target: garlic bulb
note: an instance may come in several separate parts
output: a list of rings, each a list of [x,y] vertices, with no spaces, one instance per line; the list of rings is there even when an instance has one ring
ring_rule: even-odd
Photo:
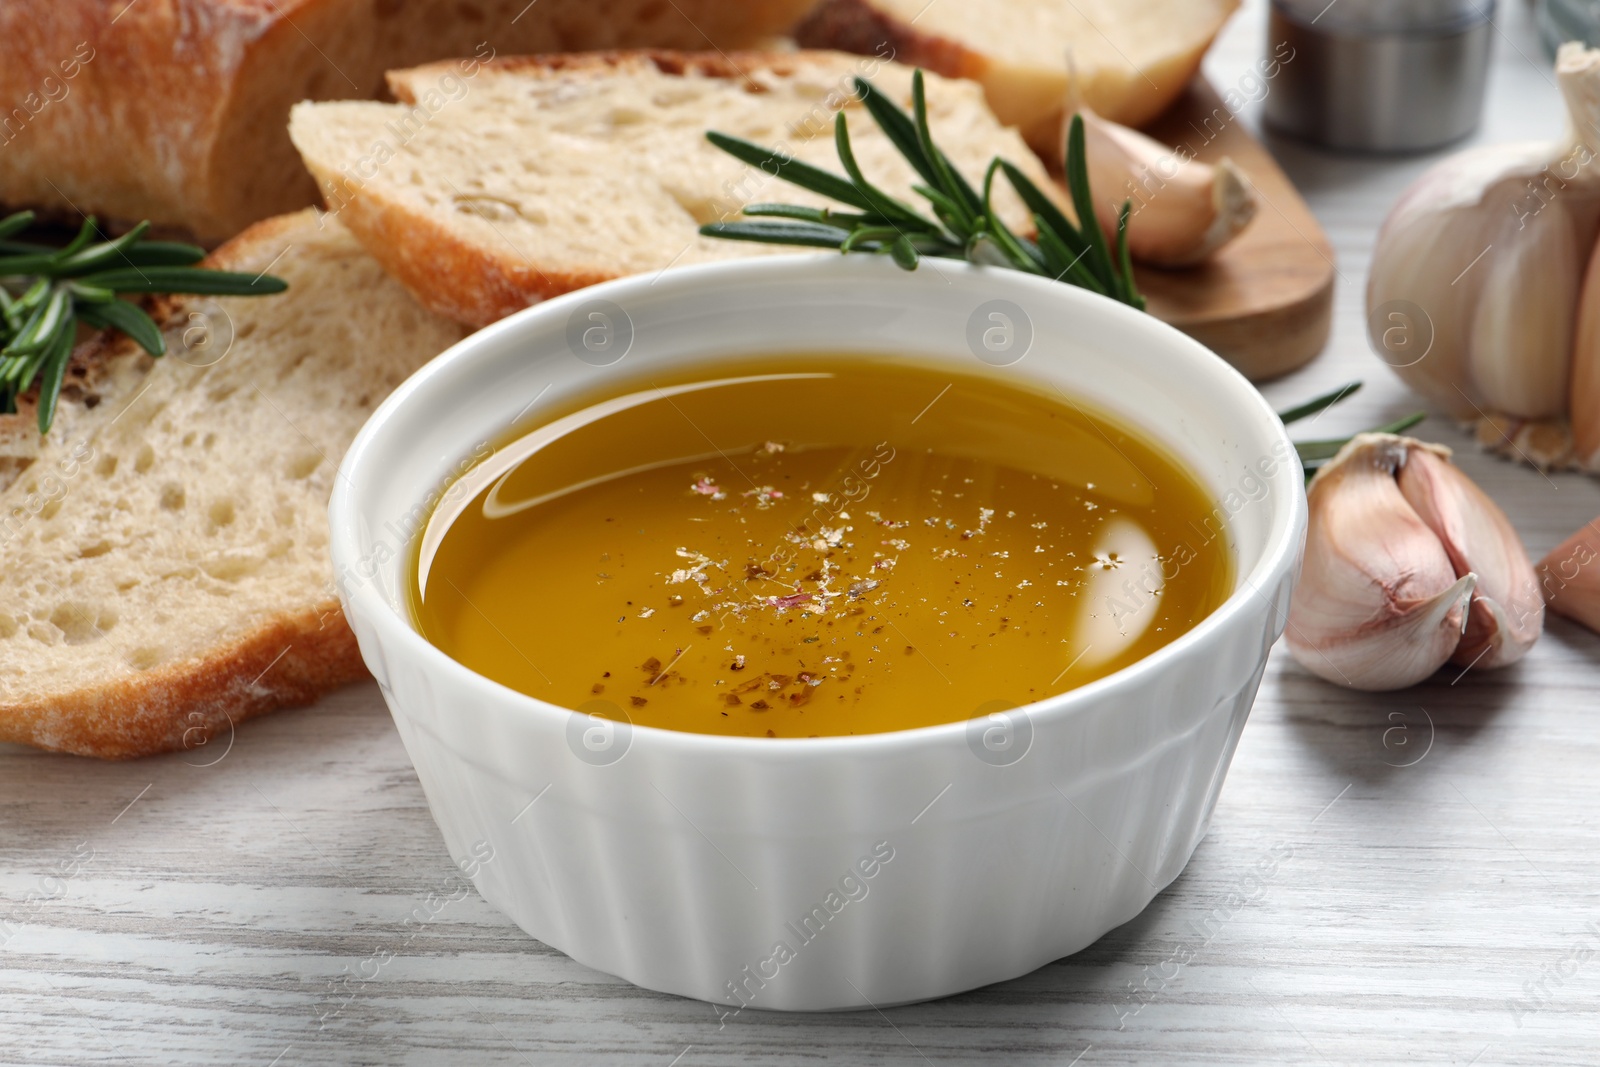
[[[1226,158],[1214,166],[1202,163],[1135,130],[1105,120],[1084,107],[1077,112],[1084,119],[1086,159],[1090,185],[1097,195],[1096,214],[1103,231],[1114,241],[1123,204],[1132,201],[1128,232],[1129,254],[1137,261],[1159,267],[1184,267],[1198,263],[1236,237],[1254,217],[1258,204],[1253,190],[1235,166]]]
[[[1555,69],[1570,117],[1570,133],[1558,143],[1484,146],[1455,155],[1428,170],[1395,204],[1378,237],[1367,292],[1371,341],[1406,382],[1460,420],[1492,422],[1497,431],[1520,432],[1523,423],[1562,420],[1569,416],[1575,378],[1600,377],[1600,367],[1581,371],[1574,360],[1584,276],[1600,227],[1600,53],[1575,43],[1561,48]],[[1590,328],[1588,349],[1598,349],[1593,339],[1600,329]]]
[[[1600,518],[1585,526],[1548,554],[1538,565],[1540,588],[1550,610],[1574,620],[1594,631],[1600,632]]]
[[[1390,434],[1361,434],[1320,470],[1308,489],[1310,522],[1301,579],[1292,601],[1286,636],[1292,656],[1312,673],[1336,683],[1367,690],[1398,689],[1423,681],[1448,662],[1479,668],[1500,667],[1519,659],[1542,633],[1543,605],[1530,563],[1505,514],[1449,461],[1449,449]]]

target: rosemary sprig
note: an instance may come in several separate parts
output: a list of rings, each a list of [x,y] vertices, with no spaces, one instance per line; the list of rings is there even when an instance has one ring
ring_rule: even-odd
[[[252,296],[283,292],[288,286],[281,278],[194,267],[205,255],[204,249],[184,244],[144,239],[150,224],[144,221],[117,239],[101,239],[94,216],[86,217],[75,237],[61,248],[19,238],[34,221],[34,213],[25,210],[0,219],[0,413],[15,413],[18,398],[38,382],[37,422],[41,435],[49,431],[80,324],[97,329],[113,329],[128,335],[153,357],[165,354],[165,343],[158,325],[138,304],[119,299],[123,294],[192,294]]]
[[[1308,479],[1339,452],[1353,438],[1344,438],[1295,442],[1295,447]],[[1356,381],[1280,413],[1279,418],[1287,425],[1317,414],[1355,394],[1364,383]],[[1400,434],[1422,422],[1427,416],[1423,413],[1414,413],[1388,424],[1364,432]]]
[[[914,73],[911,116],[862,78],[855,78],[855,92],[877,125],[923,180],[912,188],[927,202],[927,214],[887,194],[868,180],[855,160],[844,114],[835,117],[835,146],[845,176],[806,164],[780,151],[712,130],[706,138],[720,149],[783,180],[847,206],[850,212],[777,203],[751,204],[742,210],[749,221],[721,221],[703,225],[699,232],[710,237],[888,255],[905,270],[915,269],[921,257],[960,259],[1019,270],[1076,285],[1142,309],[1146,303],[1136,290],[1126,239],[1132,203],[1122,205],[1115,244],[1108,243],[1093,213],[1082,120],[1074,116],[1068,140],[1065,169],[1074,210],[1083,225],[1074,225],[1020,168],[997,156],[986,169],[980,193],[935,144],[929,129],[923,75],[919,69]],[[1002,173],[1033,216],[1035,238],[1015,234],[993,208],[994,178]]]

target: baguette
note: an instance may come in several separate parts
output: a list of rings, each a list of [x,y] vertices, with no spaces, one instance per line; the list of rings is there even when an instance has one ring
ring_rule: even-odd
[[[125,338],[95,341],[77,362],[50,435],[27,456],[17,450],[27,412],[0,421],[20,475],[0,493],[0,544],[7,564],[0,576],[0,739],[84,755],[119,758],[196,747],[245,718],[282,706],[304,704],[366,673],[332,587],[325,508],[343,451],[376,405],[413,370],[465,334],[461,327],[423,311],[336,223],[308,211],[259,223],[216,252],[209,265],[251,272],[270,270],[290,283],[282,296],[177,302],[164,332],[170,353],[154,361]]]
[[[291,114],[290,135],[321,187],[327,205],[429,309],[473,325],[485,325],[537,301],[615,277],[693,263],[796,250],[703,237],[700,224],[737,217],[743,205],[760,200],[840,207],[728,156],[705,140],[708,128],[734,134],[838,173],[833,114],[843,107],[861,170],[893,196],[916,203],[915,173],[854,98],[852,77],[861,73],[904,106],[910,101],[910,68],[837,53],[623,53],[507,58],[484,64],[472,87],[451,103],[443,86],[452,73],[447,64],[393,72],[389,84],[402,105],[356,102],[298,104]],[[1045,187],[1050,180],[1019,137],[993,120],[976,85],[932,76],[926,85],[930,124],[952,161],[976,184],[994,155],[1010,158]],[[1006,223],[1031,233],[1030,215],[1001,178],[994,201]]]
[[[128,222],[150,219],[163,229],[186,232],[208,245],[229,237],[253,221],[315,203],[316,193],[283,132],[289,107],[301,99],[370,98],[382,95],[384,70],[458,56],[465,76],[494,52],[549,52],[638,46],[739,49],[788,30],[813,0],[314,0],[7,0],[0,4],[0,203],[45,209],[74,218],[83,212]]]
[[[1003,123],[1018,127],[1038,153],[1057,170],[1064,152],[1062,123],[1069,100],[1076,99],[1110,121],[1137,128],[1157,118],[1185,91],[1217,33],[1237,7],[1239,0],[976,0],[930,4],[923,0],[823,0],[794,32],[802,46],[884,55],[949,76],[975,79],[984,86],[990,106]]]

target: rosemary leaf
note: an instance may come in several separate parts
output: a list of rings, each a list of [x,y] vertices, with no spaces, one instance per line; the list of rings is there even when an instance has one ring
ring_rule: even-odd
[[[1344,438],[1335,440],[1321,440],[1305,442],[1295,442],[1295,447],[1297,454],[1303,463],[1315,463],[1331,459],[1351,438]]]
[[[8,256],[15,255],[29,255],[44,253],[53,255],[59,253],[60,249],[56,247],[31,241],[9,240],[0,239],[0,255]]]
[[[1297,453],[1304,464],[1316,466],[1332,458],[1347,444],[1352,440],[1354,436],[1335,439],[1329,439],[1294,443]],[[1383,426],[1378,427],[1362,432],[1400,434],[1422,422],[1427,416],[1423,413],[1414,413]]]
[[[1045,261],[1037,249],[1026,246],[1006,225],[990,207],[992,195],[994,178],[1001,165],[999,158],[992,161],[986,173],[983,185],[983,200],[988,227],[996,242],[1012,262],[1015,268],[1033,273],[1044,273]]]
[[[835,118],[835,140],[840,162],[871,209],[891,220],[904,222],[920,228],[932,228],[933,224],[919,215],[911,208],[872,185],[862,173],[851,149],[847,120],[841,111]]]
[[[967,207],[969,217],[974,218],[981,212],[989,214],[987,195],[980,201],[976,193],[951,163],[947,156],[934,145],[927,115],[924,74],[919,68],[913,74],[913,110],[915,127],[919,143],[923,151],[930,159],[939,177],[939,183],[948,196],[959,199]]]
[[[97,222],[94,216],[90,215],[85,217],[76,235],[58,254],[58,259],[64,259],[75,254],[87,246],[98,233]]]
[[[139,241],[149,229],[149,222],[142,222],[120,238],[95,245],[69,254],[64,250],[51,272],[58,278],[84,274],[106,267]]]
[[[1125,299],[1134,307],[1142,311],[1146,306],[1145,300],[1137,291],[1128,240],[1128,231],[1132,208],[1131,201],[1124,201],[1119,213],[1117,236],[1117,260],[1121,271],[1120,280]]]
[[[919,254],[908,236],[900,235],[889,246],[890,253],[897,265],[908,271],[915,270],[918,264]]]
[[[121,293],[169,293],[247,296],[276,294],[287,289],[287,284],[275,277],[189,267],[153,267],[149,268],[117,268],[81,276],[79,280],[86,284],[110,288]]]
[[[942,191],[923,185],[916,185],[912,189],[930,202],[938,216],[952,232],[971,231],[973,220],[968,214],[965,208]]]
[[[1053,200],[1046,196],[1031,179],[1013,164],[1002,160],[1001,166],[1009,182],[1027,207],[1035,216],[1041,233],[1047,229],[1058,238],[1063,245],[1072,250],[1072,260],[1081,260],[1092,251],[1079,229],[1069,221]],[[1102,292],[1107,291],[1102,280]]]
[[[1074,253],[1063,241],[1057,231],[1051,228],[1046,220],[1039,216],[1034,216],[1039,238],[1038,243],[1042,251],[1048,250],[1048,260],[1064,265],[1051,267],[1051,275],[1058,281],[1065,280],[1102,295],[1110,295],[1099,280],[1083,266],[1082,260],[1090,251],[1086,247]]]
[[[44,362],[44,377],[40,385],[37,415],[37,425],[41,435],[48,433],[54,417],[61,386],[73,347],[74,330],[63,328],[53,349]],[[30,383],[24,383],[22,388],[26,389]]]
[[[1414,413],[1383,426],[1367,432],[1395,434],[1401,434],[1419,424],[1427,418],[1426,413]]]
[[[120,261],[130,266],[148,267],[153,266],[188,266],[200,262],[205,256],[204,249],[187,244],[159,241],[145,241],[130,249],[124,250],[120,256]]]
[[[0,256],[0,277],[16,277],[36,274],[48,271],[55,263],[59,254],[56,250],[42,253],[38,252]]]
[[[30,355],[46,346],[70,311],[70,298],[64,290],[53,290],[47,300],[38,304],[24,326],[10,341],[0,353],[10,355]]]
[[[707,139],[718,148],[767,173],[808,190],[863,210],[871,210],[871,205],[848,180],[793,158],[778,150],[764,148],[751,142],[714,131],[707,131]]]
[[[883,227],[864,227],[855,229],[839,246],[840,251],[848,253],[856,250],[864,245],[876,244],[883,248],[903,236],[900,230],[891,226]]]
[[[972,237],[964,249],[965,258],[974,264],[993,266],[1008,269],[1017,269],[1010,257],[991,233],[986,229]]]
[[[1070,126],[1066,166],[1068,186],[1080,227],[1079,231],[1093,252],[1087,259],[1091,269],[1096,271],[1111,292],[1120,299],[1126,298],[1121,282],[1112,266],[1111,256],[1096,215],[1088,177],[1084,126],[1081,116],[1074,115]]]
[[[1353,381],[1339,388],[1282,412],[1278,416],[1282,422],[1288,425],[1317,414],[1353,395],[1361,389],[1364,383],[1360,381]]]
[[[30,355],[17,358],[9,376],[9,380],[17,384],[18,391],[26,391],[31,385],[47,354],[43,349]]]
[[[116,300],[116,294],[112,290],[94,286],[85,285],[76,281],[69,281],[65,286],[75,302],[81,305],[104,304]]]
[[[768,222],[717,222],[704,225],[699,229],[703,235],[727,239],[811,247],[838,248],[850,235],[851,231],[835,227],[797,222],[788,223]]]
[[[144,310],[133,303],[117,300],[112,303],[80,307],[79,318],[88,324],[100,328],[116,328],[131,338],[152,356],[162,356],[166,350],[165,342],[158,326]]]
[[[61,319],[50,332],[42,337],[38,349],[23,362],[25,368],[19,378],[19,385],[22,390],[26,390],[32,385],[35,375],[52,361],[64,344],[69,351],[75,332],[75,324]]]
[[[886,222],[881,216],[835,212],[826,208],[821,209],[780,203],[757,203],[745,207],[742,213],[748,217],[766,217],[785,218],[841,228],[855,224],[869,224]]]
[[[869,81],[858,76],[853,80],[856,94],[882,131],[929,186],[942,187],[941,176],[926,152],[913,122],[900,108],[873,87]]]
[[[8,240],[15,235],[24,231],[36,219],[33,211],[21,211],[0,220],[0,241]]]
[[[50,281],[45,278],[39,278],[28,287],[17,301],[17,306],[20,311],[29,311],[39,306],[50,294]]]

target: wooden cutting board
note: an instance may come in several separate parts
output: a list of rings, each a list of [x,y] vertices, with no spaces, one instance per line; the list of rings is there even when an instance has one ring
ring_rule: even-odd
[[[1137,280],[1151,313],[1183,330],[1227,359],[1253,381],[1267,380],[1298,368],[1320,353],[1330,336],[1335,274],[1333,249],[1311,211],[1271,155],[1230,112],[1212,86],[1200,76],[1172,108],[1144,131],[1167,144],[1186,147],[1201,161],[1213,163],[1226,156],[1247,175],[1258,195],[1258,215],[1241,235],[1205,263],[1182,271],[1136,267]]]

